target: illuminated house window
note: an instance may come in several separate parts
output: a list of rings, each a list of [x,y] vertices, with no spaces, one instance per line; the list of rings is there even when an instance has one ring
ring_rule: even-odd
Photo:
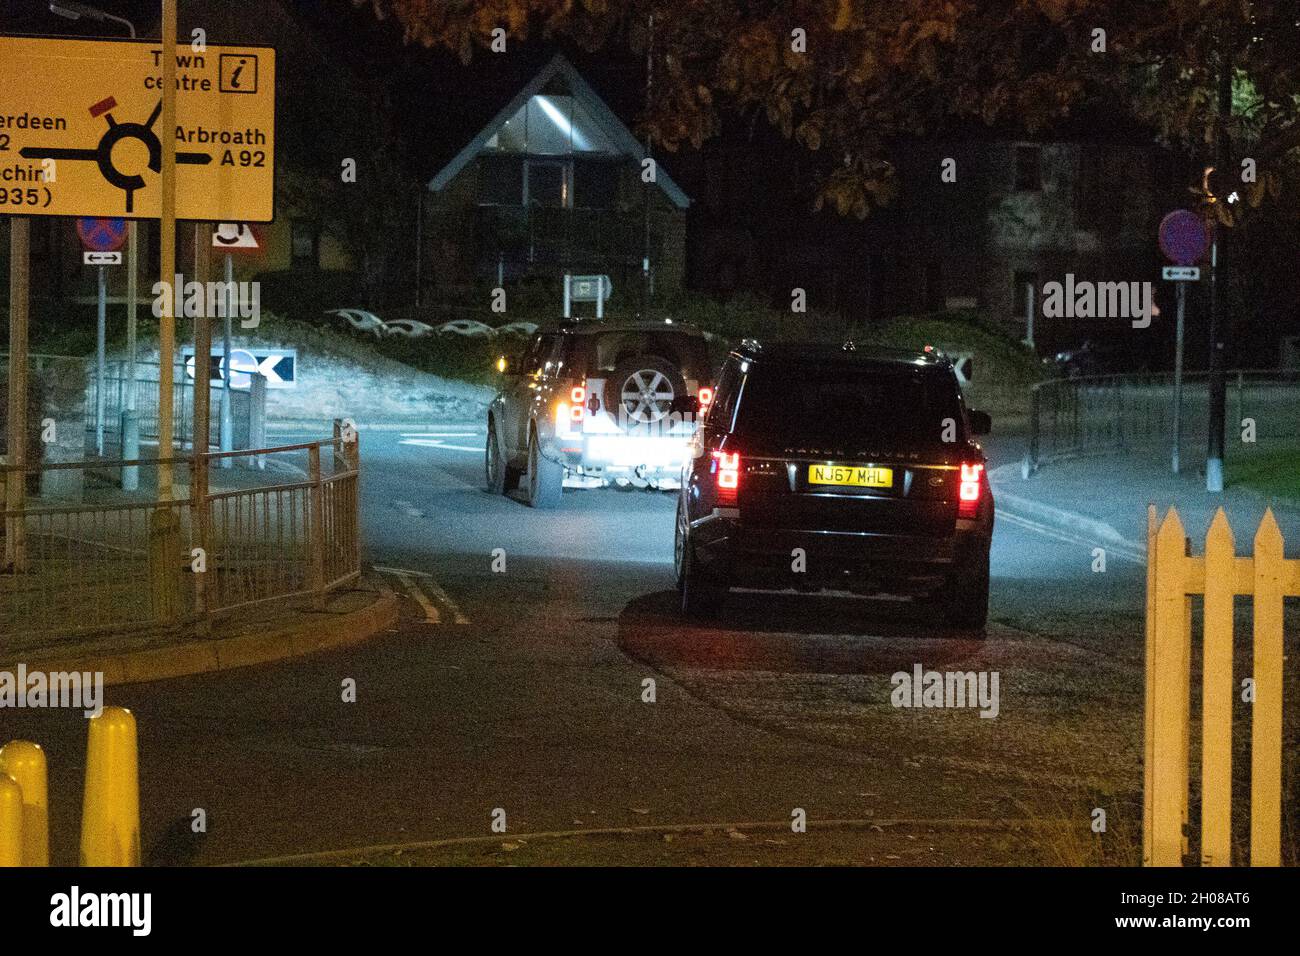
[[[618,153],[618,148],[596,124],[585,107],[575,97],[565,94],[538,94],[531,97],[486,144],[486,150],[507,153],[566,156],[576,153]]]

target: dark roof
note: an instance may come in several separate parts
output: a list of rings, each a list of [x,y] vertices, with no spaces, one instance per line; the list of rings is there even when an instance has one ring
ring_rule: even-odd
[[[756,361],[801,362],[853,362],[887,364],[922,364],[934,366],[949,363],[947,357],[940,352],[893,348],[866,344],[795,341],[781,341],[761,342],[747,340],[733,351],[742,356]]]

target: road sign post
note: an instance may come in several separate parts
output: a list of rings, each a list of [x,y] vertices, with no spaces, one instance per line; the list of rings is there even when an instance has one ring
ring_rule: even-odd
[[[138,288],[138,230],[136,221],[132,220],[128,223],[127,286],[127,383],[126,410],[133,413],[136,409],[136,398],[135,391],[137,356]]]
[[[1186,282],[1179,282],[1176,287],[1176,341],[1175,364],[1175,385],[1173,427],[1172,471],[1175,475],[1180,473],[1181,425],[1182,412],[1182,391],[1185,321]]]
[[[104,454],[104,430],[106,379],[106,310],[107,284],[106,265],[98,265],[97,274],[98,302],[97,306],[96,399],[95,415],[96,427],[95,433],[96,455],[102,458]]]
[[[1226,400],[1223,361],[1222,325],[1219,313],[1218,268],[1218,242],[1216,237],[1211,243],[1210,258],[1210,346],[1208,388],[1209,395],[1207,456],[1206,461],[1206,491],[1212,493],[1222,493],[1224,480],[1223,467]]]
[[[576,276],[566,273],[564,277],[564,314],[566,318],[571,318],[571,306],[573,302],[596,302],[596,318],[603,318],[604,303],[612,294],[612,283],[607,275],[586,275]]]
[[[15,516],[6,520],[4,565],[16,573],[26,569],[24,508],[26,484],[27,402],[30,222],[26,217],[10,216],[10,313],[7,430],[7,463],[12,468],[6,473],[5,492],[6,511]]]
[[[210,548],[209,508],[207,499],[209,480],[210,382],[205,379],[200,381],[196,375],[193,404],[192,455],[190,486],[192,519],[196,528],[199,547],[205,556]],[[212,238],[210,224],[199,223],[194,225],[194,257],[195,279],[205,290],[210,276]],[[211,353],[211,320],[205,307],[194,318],[195,355]],[[195,608],[199,616],[201,632],[206,632],[209,622],[207,614],[208,592],[205,573],[195,573],[194,578]]]
[[[1199,267],[1179,266],[1165,266],[1161,272],[1164,280],[1176,282],[1176,327],[1174,389],[1174,404],[1172,420],[1172,444],[1171,464],[1173,474],[1179,474],[1181,469],[1181,454],[1183,374],[1185,331],[1185,307],[1187,282],[1199,281]]]
[[[220,411],[220,451],[225,452],[233,451],[233,431],[230,360],[232,345],[232,317],[236,305],[233,275],[233,256],[228,251],[225,256],[224,278],[225,282],[226,304],[223,327],[222,360],[222,387]],[[233,458],[223,457],[219,460],[223,469],[233,468]]]
[[[225,452],[233,450],[233,428],[231,391],[232,365],[231,361],[233,316],[237,305],[233,266],[233,251],[249,252],[258,250],[261,244],[260,234],[246,223],[219,223],[212,232],[212,247],[224,250],[224,313],[221,370],[222,389],[221,393],[219,435],[220,451]],[[233,458],[220,458],[220,468],[228,469],[234,466]]]
[[[1035,350],[1035,314],[1036,310],[1035,299],[1035,289],[1033,283],[1026,283],[1026,300],[1025,304],[1026,314],[1026,327],[1027,333],[1024,342],[1031,350]]]
[[[1163,267],[1162,276],[1165,280],[1177,282],[1174,388],[1171,465],[1173,474],[1180,474],[1185,318],[1186,283],[1199,280],[1199,268],[1191,264],[1200,260],[1204,254],[1208,238],[1201,217],[1188,210],[1177,210],[1166,215],[1159,226],[1158,239],[1161,250],[1174,265]]]
[[[162,0],[162,89],[161,110],[163,127],[160,148],[160,281],[167,284],[174,282],[175,271],[176,217],[176,155],[175,140],[176,118],[176,62],[177,0]],[[173,363],[175,348],[175,302],[180,290],[174,288],[171,295],[165,295],[159,322],[159,382],[158,415],[159,457],[164,460],[172,458],[173,434]],[[159,500],[168,501],[172,498],[173,477],[171,464],[160,464],[158,474]]]
[[[125,407],[120,414],[120,430],[121,440],[120,457],[125,460],[137,460],[139,456],[139,439],[138,420],[136,412],[138,292],[138,276],[139,270],[137,221],[132,220],[128,222],[127,288],[127,365],[125,378],[126,396]],[[123,466],[121,473],[121,485],[123,490],[136,490],[138,486],[138,466]]]
[[[106,381],[107,266],[120,264],[122,258],[119,249],[128,236],[125,220],[83,218],[78,220],[77,231],[85,249],[83,257],[84,264],[97,267],[97,303],[95,433],[95,450],[98,457],[104,456]]]

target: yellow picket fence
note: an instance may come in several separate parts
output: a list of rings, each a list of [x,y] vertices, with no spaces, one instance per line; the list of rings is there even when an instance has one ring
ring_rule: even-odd
[[[1203,595],[1201,783],[1200,849],[1202,866],[1226,866],[1231,864],[1232,779],[1232,709],[1237,688],[1233,673],[1234,621],[1233,602],[1236,595],[1253,595],[1253,669],[1254,701],[1251,707],[1250,838],[1249,861],[1252,866],[1277,866],[1281,863],[1283,699],[1283,604],[1286,596],[1300,596],[1300,560],[1284,558],[1284,540],[1271,510],[1266,511],[1253,541],[1253,556],[1237,557],[1233,532],[1222,509],[1216,513],[1206,536],[1204,554],[1194,556],[1178,514],[1172,507],[1158,527],[1155,506],[1148,509],[1148,535],[1143,860],[1149,866],[1180,866],[1189,851],[1189,803],[1192,595]]]

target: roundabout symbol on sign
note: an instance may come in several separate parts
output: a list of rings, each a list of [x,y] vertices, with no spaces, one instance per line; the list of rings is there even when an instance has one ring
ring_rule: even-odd
[[[104,179],[126,193],[126,213],[133,213],[134,192],[145,186],[145,179],[137,172],[127,173],[120,170],[113,163],[114,148],[124,139],[135,139],[144,144],[149,157],[147,167],[156,174],[161,172],[161,143],[153,127],[161,113],[162,105],[160,100],[145,123],[131,122],[117,123],[111,112],[117,105],[116,100],[110,96],[88,108],[92,116],[106,115],[108,127],[95,148],[23,147],[18,154],[29,159],[79,160],[96,162]],[[179,164],[207,165],[213,160],[210,154],[178,151],[174,160]]]

